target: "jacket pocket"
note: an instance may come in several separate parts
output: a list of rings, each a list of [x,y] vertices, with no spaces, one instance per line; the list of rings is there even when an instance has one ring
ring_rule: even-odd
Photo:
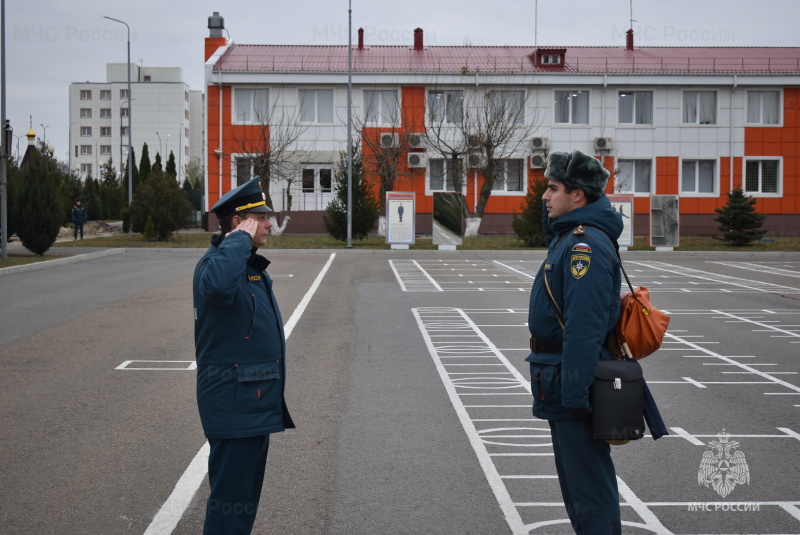
[[[236,380],[235,409],[237,413],[251,414],[279,409],[281,401],[281,365],[279,361],[265,363],[251,364],[240,364],[236,366]]]
[[[561,399],[561,372],[560,365],[553,365],[531,362],[531,374],[532,392],[534,400],[534,406],[543,408],[555,405],[560,405]]]

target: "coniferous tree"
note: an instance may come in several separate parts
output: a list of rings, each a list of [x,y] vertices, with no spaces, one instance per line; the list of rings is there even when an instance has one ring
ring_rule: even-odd
[[[122,206],[128,207],[129,202],[128,193],[129,195],[128,186],[128,159],[126,158],[122,177],[121,178],[121,186],[122,184],[121,193],[122,198],[121,200]],[[133,165],[131,172],[134,194],[139,181],[139,170],[136,163],[135,150],[131,152],[130,160]]]
[[[174,177],[177,177],[177,170],[174,153],[170,151],[165,169],[166,173]]]
[[[767,230],[760,230],[766,217],[756,212],[756,200],[749,196],[745,196],[743,189],[739,186],[728,193],[728,201],[724,208],[716,208],[715,210],[719,215],[713,219],[720,224],[719,230],[723,233],[715,238],[730,243],[735,246],[743,246],[758,240],[765,234]]]
[[[62,200],[60,189],[60,177],[54,160],[43,155],[37,151],[28,161],[25,167],[19,174],[14,200],[15,225],[16,233],[25,248],[37,255],[42,256],[54,243],[63,222]]]
[[[95,220],[102,219],[102,212],[103,210],[102,201],[99,194],[98,182],[90,174],[86,178],[82,195],[83,204],[86,206],[87,220]]]
[[[361,144],[359,140],[354,140],[352,158],[352,238],[359,240],[366,238],[374,227],[379,217],[379,204],[373,191],[363,177],[362,160],[360,149]],[[337,240],[346,241],[347,237],[347,157],[346,152],[342,151],[335,176],[333,188],[335,197],[327,207],[324,216],[324,222],[327,232]]]
[[[143,143],[142,154],[140,161],[139,168],[139,184],[134,180],[134,193],[136,193],[138,186],[147,181],[152,170],[152,166],[150,160],[148,147],[147,143]]]
[[[102,218],[108,220],[117,220],[121,218],[122,199],[121,186],[114,167],[112,159],[109,160],[104,167],[103,165],[101,178],[98,187],[103,209],[103,213]]]
[[[512,225],[513,229],[519,240],[531,247],[543,247],[547,245],[542,226],[542,221],[544,209],[544,204],[542,197],[547,188],[548,181],[542,176],[533,177],[529,184],[524,206],[521,216],[513,215]]]
[[[167,240],[175,230],[182,228],[190,215],[191,208],[184,192],[174,179],[161,170],[154,170],[147,181],[142,184],[134,197],[133,204],[128,212],[132,226],[134,232],[144,232],[148,217],[152,217],[155,228],[156,238],[160,241]]]
[[[154,170],[156,169],[163,170],[162,159],[160,153],[156,153],[155,159],[152,168]]]
[[[71,222],[71,212],[73,204],[77,199],[82,198],[83,191],[83,187],[80,176],[76,171],[71,170],[62,177],[61,190],[63,214],[63,219],[65,223]]]

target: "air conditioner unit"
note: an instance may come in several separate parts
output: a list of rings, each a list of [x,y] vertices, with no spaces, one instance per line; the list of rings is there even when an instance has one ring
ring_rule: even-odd
[[[612,138],[601,137],[594,139],[594,147],[596,151],[608,151],[613,149],[613,142]]]
[[[482,143],[482,135],[469,135],[467,139],[467,145],[469,149],[477,149],[481,147]]]
[[[484,168],[486,165],[486,154],[482,151],[471,151],[467,156],[467,168]]]
[[[380,146],[384,148],[394,148],[399,147],[399,134],[390,132],[384,132],[380,134]]]
[[[418,152],[407,153],[408,158],[407,160],[409,168],[425,168],[427,165],[427,154]]]
[[[531,140],[531,147],[533,151],[543,151],[549,148],[549,142],[548,138],[542,137],[533,137]]]
[[[422,133],[411,133],[408,137],[408,145],[410,149],[425,149],[427,144],[427,139],[426,134]]]
[[[545,167],[546,161],[545,156],[540,153],[533,153],[530,158],[530,167],[533,169],[540,169]]]

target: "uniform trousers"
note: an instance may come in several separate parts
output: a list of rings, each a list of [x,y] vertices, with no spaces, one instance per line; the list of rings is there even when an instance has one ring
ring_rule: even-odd
[[[560,421],[549,421],[551,432],[556,467],[562,496],[573,528],[578,535],[621,535],[621,526],[619,496],[614,465],[610,453],[610,445],[602,440],[592,439],[591,419],[585,418]]]
[[[259,436],[235,439],[209,439],[210,449],[208,468],[210,487],[210,493],[207,503],[203,535],[250,535],[258,508],[262,488],[269,445],[269,435]]]

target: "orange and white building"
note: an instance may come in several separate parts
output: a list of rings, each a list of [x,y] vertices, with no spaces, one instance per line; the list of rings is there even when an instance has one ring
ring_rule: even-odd
[[[538,162],[543,151],[578,149],[597,156],[612,173],[606,193],[634,195],[635,234],[647,236],[651,194],[666,194],[679,196],[681,235],[716,234],[715,208],[725,206],[728,191],[739,185],[757,200],[757,211],[768,216],[765,225],[773,235],[796,233],[800,223],[800,47],[634,47],[632,30],[620,47],[523,47],[425,46],[423,30],[417,29],[409,46],[370,46],[360,33],[352,52],[352,89],[354,124],[375,132],[426,133],[433,113],[455,113],[473,91],[496,91],[522,107],[521,119],[531,138],[506,160],[504,183],[492,192],[481,227],[481,234],[511,234],[512,214],[521,211],[529,180],[542,172]],[[347,140],[348,46],[247,45],[228,42],[223,36],[223,20],[216,12],[209,20],[210,37],[205,40],[206,142],[206,211],[223,194],[252,176],[253,170],[239,140],[253,136],[255,110],[262,105],[281,112],[283,117],[295,117],[303,129],[296,142],[303,155],[291,187],[293,220],[286,232],[324,232],[322,213],[332,197],[331,182]],[[440,155],[420,147],[408,151],[425,154],[424,165],[410,166],[407,157],[399,158],[402,178],[395,189],[417,192],[418,233],[430,228],[432,193],[447,187]],[[483,177],[468,170],[463,195],[473,209]],[[276,211],[285,210],[287,184],[272,183],[270,192]]]

